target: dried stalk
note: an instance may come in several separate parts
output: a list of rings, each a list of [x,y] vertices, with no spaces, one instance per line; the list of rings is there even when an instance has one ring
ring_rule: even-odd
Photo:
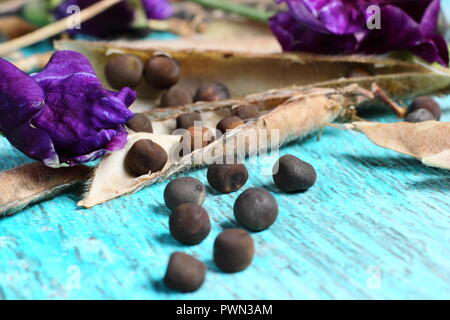
[[[19,49],[23,48],[56,35],[66,30],[69,22],[72,18],[70,16],[66,18],[32,32],[23,36],[4,43],[0,43],[0,56],[2,56]],[[80,12],[80,21],[83,22],[99,14],[123,0],[104,0],[90,6]]]

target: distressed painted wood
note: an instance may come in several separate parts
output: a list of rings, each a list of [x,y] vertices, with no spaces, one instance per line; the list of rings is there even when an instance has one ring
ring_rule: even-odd
[[[287,146],[280,152],[293,154],[315,165],[319,179],[313,189],[301,194],[283,194],[274,186],[270,177],[260,173],[260,169],[270,169],[274,159],[248,159],[251,177],[245,187],[262,186],[273,192],[280,206],[280,217],[269,230],[252,234],[256,245],[256,256],[253,263],[246,271],[236,274],[223,274],[211,263],[213,242],[221,229],[236,225],[231,208],[238,193],[219,195],[210,190],[204,206],[210,212],[213,232],[199,246],[189,247],[177,244],[168,234],[168,210],[164,207],[162,195],[166,183],[162,183],[88,210],[75,207],[81,190],[76,187],[52,200],[43,201],[13,216],[0,220],[0,299],[13,299],[220,299],[386,299],[447,298],[450,294],[450,179],[449,172],[426,167],[416,160],[374,146],[361,134],[326,128],[318,142],[316,136]],[[197,293],[180,294],[167,290],[161,283],[169,255],[177,250],[192,254],[208,264],[209,270],[205,284]],[[29,161],[2,139],[0,143],[0,169],[4,170]],[[439,99],[445,108],[444,120],[450,121],[450,99]],[[393,122],[394,117],[373,112],[364,116]],[[206,183],[206,171],[202,169],[188,173]]]

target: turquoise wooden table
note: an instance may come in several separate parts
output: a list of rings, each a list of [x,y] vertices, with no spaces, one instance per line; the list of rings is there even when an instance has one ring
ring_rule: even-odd
[[[210,192],[204,204],[212,219],[212,231],[206,240],[196,247],[181,246],[168,233],[168,210],[164,206],[162,194],[167,182],[157,184],[136,193],[87,210],[75,206],[83,187],[77,186],[52,199],[38,203],[10,217],[0,219],[0,299],[441,299],[450,297],[450,177],[448,171],[430,168],[411,158],[374,146],[361,134],[326,127],[318,142],[317,135],[289,145],[281,149],[281,154],[293,154],[314,165],[318,174],[318,180],[314,187],[302,194],[283,194],[274,186],[271,177],[259,174],[260,170],[270,168],[276,159],[249,159],[250,178],[245,187],[265,187],[273,193],[280,207],[280,217],[269,230],[252,234],[257,249],[253,264],[242,273],[226,274],[219,271],[212,262],[212,248],[215,237],[225,228],[237,226],[233,217],[232,206],[239,192],[225,195]],[[180,294],[166,289],[161,282],[170,254],[175,251],[182,251],[193,255],[208,265],[207,280],[200,290],[191,294]],[[31,161],[0,138],[0,170],[6,170]],[[398,121],[383,109],[362,113],[368,120]],[[444,109],[443,121],[450,121],[450,97],[442,97],[438,99]],[[206,169],[186,173],[206,183]]]

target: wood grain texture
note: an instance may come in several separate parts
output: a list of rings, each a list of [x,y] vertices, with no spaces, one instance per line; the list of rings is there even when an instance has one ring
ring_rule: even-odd
[[[220,196],[210,189],[204,205],[211,215],[212,233],[198,246],[190,247],[179,245],[168,234],[168,210],[164,207],[162,194],[166,183],[157,184],[136,193],[90,209],[81,209],[75,206],[82,190],[72,189],[51,200],[43,201],[13,216],[0,220],[0,299],[297,299],[440,299],[450,297],[450,223],[449,210],[450,178],[447,171],[425,167],[417,160],[374,146],[362,134],[326,128],[318,142],[315,136],[282,148],[281,154],[291,153],[314,165],[319,176],[314,187],[302,194],[283,194],[275,187],[270,177],[259,170],[269,170],[276,159],[251,158],[247,162],[251,177],[245,187],[265,187],[273,192],[280,207],[280,217],[269,230],[252,234],[255,241],[256,255],[252,265],[240,274],[223,274],[212,264],[212,250],[214,239],[223,229],[236,225],[231,208],[239,192]],[[195,294],[179,294],[166,289],[161,282],[169,256],[175,249],[192,254],[207,264],[209,269],[204,286]],[[29,161],[2,139],[0,143],[0,169],[8,169]],[[367,118],[395,121],[394,117],[386,116],[381,112],[362,113]],[[442,120],[450,121],[450,98],[439,100],[446,109]],[[206,183],[206,169],[188,173]]]

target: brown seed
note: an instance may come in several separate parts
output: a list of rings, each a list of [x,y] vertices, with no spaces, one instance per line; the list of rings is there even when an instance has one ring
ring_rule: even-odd
[[[173,86],[161,96],[160,107],[164,108],[165,107],[172,107],[179,106],[187,104],[191,104],[193,101],[192,95],[189,91],[184,88],[180,86]]]
[[[219,82],[209,82],[201,85],[196,92],[194,99],[195,102],[200,101],[207,101],[207,102],[223,100],[224,99],[229,99],[230,95],[228,88],[223,84]]]
[[[136,113],[133,118],[129,120],[126,124],[127,127],[132,130],[136,132],[144,132],[153,133],[152,123],[151,122],[149,118],[149,117],[144,114],[140,113]]]
[[[214,245],[214,262],[223,272],[238,272],[247,268],[251,263],[254,253],[254,246],[252,238],[246,231],[239,229],[227,229],[216,238]]]
[[[183,203],[175,208],[172,212],[169,219],[169,224],[170,232],[174,239],[183,244],[190,245],[194,245],[199,243],[205,239],[209,233],[211,228],[209,216],[206,210],[199,205],[194,203]]]
[[[282,190],[286,192],[297,192],[304,191],[313,186],[316,180],[317,176],[316,172],[313,166],[292,155],[287,154],[279,158],[279,159],[275,164],[273,168],[273,179],[275,184]]]
[[[143,139],[136,142],[131,148],[125,158],[125,166],[129,173],[135,176],[139,176],[147,174],[151,171],[152,172],[157,172],[161,171],[164,167],[168,160],[168,156],[165,150],[158,144],[149,139]]]
[[[186,133],[183,138],[183,142],[185,141],[189,141],[190,146],[190,150],[192,151],[197,149],[204,148],[215,140],[215,137],[212,131],[205,127],[199,127],[193,126],[188,128]]]
[[[136,56],[129,54],[114,54],[109,57],[104,69],[105,77],[112,88],[119,90],[124,87],[128,87],[133,88],[137,86],[141,80],[143,72],[143,64],[141,60]]]
[[[240,118],[236,116],[230,116],[223,119],[218,123],[216,128],[223,134],[225,134],[227,130],[231,130],[240,126],[244,124],[243,120]]]
[[[206,267],[202,262],[187,254],[180,252],[174,252],[170,257],[166,272],[163,280],[166,286],[174,290],[187,293],[188,292],[193,292],[199,289],[202,285],[205,279]]]
[[[194,203],[200,205],[202,204],[206,197],[206,193],[205,186],[198,180],[194,178],[190,177],[180,177],[171,181],[166,187],[164,191],[164,200],[167,207],[172,210],[178,206],[184,203]]]
[[[232,157],[228,158],[222,157],[220,162],[218,161],[220,158],[216,159],[215,162],[208,167],[207,175],[207,179],[211,187],[220,192],[225,194],[233,192],[239,189],[244,186],[248,179],[248,171],[246,167],[242,164],[236,163],[236,159]]]
[[[373,73],[368,69],[360,65],[354,65],[348,70],[346,76],[344,77],[351,78],[355,78],[368,77],[373,76]]]
[[[441,114],[441,110],[439,105],[433,98],[426,96],[420,96],[422,97],[417,97],[411,104],[408,111],[408,114],[412,113],[420,109],[425,109],[429,111],[435,118],[435,120],[440,120]]]
[[[152,58],[146,63],[145,67],[144,76],[146,81],[152,88],[160,90],[168,89],[174,85],[179,81],[181,73],[179,63],[175,60],[171,58],[164,56],[157,56]]]
[[[278,215],[278,206],[275,199],[272,194],[261,188],[250,188],[241,193],[235,202],[233,210],[236,220],[243,226],[252,231],[261,231],[266,229],[274,223]]]
[[[201,121],[201,116],[199,113],[195,112],[190,112],[192,113],[185,113],[180,115],[176,118],[177,128],[178,129],[187,129],[190,127],[194,126],[194,122],[198,122]]]
[[[259,106],[255,105],[244,105],[238,107],[233,110],[234,114],[243,120],[248,120],[257,117],[260,111]]]

